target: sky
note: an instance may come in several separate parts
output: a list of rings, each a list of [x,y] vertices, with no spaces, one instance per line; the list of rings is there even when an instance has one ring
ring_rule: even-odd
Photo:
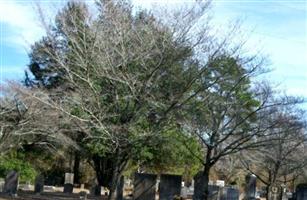
[[[268,0],[264,1],[260,0],[213,0],[212,9],[214,24],[219,27],[223,27],[239,18],[242,23],[241,29],[247,33],[248,39],[247,50],[252,51],[256,49],[262,49],[263,53],[269,56],[271,72],[266,75],[269,80],[290,95],[302,96],[307,98],[307,0]],[[0,0],[0,84],[8,80],[21,80],[24,74],[26,67],[29,62],[28,55],[30,45],[41,38],[45,34],[37,18],[35,0]],[[153,4],[172,7],[181,4],[183,0],[132,0],[134,5],[148,8]],[[41,5],[47,9],[47,19],[51,20],[56,10],[63,4],[64,0],[40,0]],[[191,1],[183,1],[190,4]]]

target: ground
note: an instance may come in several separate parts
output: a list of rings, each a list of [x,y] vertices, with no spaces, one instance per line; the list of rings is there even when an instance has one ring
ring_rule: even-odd
[[[24,192],[19,191],[17,197],[13,197],[6,195],[0,194],[0,200],[7,200],[11,199],[24,200],[75,200],[79,199],[78,200],[82,199],[79,194],[68,194],[57,192],[45,192],[40,195],[34,194],[33,192],[25,191],[27,192],[23,191]],[[90,195],[88,195],[87,198],[89,200],[102,200],[107,199],[105,196],[97,197]]]

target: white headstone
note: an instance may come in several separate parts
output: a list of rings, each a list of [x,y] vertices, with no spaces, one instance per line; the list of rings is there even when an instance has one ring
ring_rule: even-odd
[[[192,180],[190,188],[191,187],[193,187],[194,189],[195,182],[196,181]]]
[[[191,192],[193,195],[194,191],[194,180],[192,180],[191,184],[188,189],[188,193],[190,194]]]
[[[65,180],[64,184],[73,184],[74,182],[74,174],[72,173],[65,173]]]
[[[3,179],[0,179],[0,192],[3,192],[4,184],[5,183]]]
[[[223,180],[216,180],[216,185],[222,187],[226,186],[225,185],[225,181]]]
[[[188,187],[185,187],[185,186],[181,188],[181,197],[183,198],[187,198],[188,196],[188,189],[189,191]]]
[[[184,187],[185,186],[185,182],[183,180],[181,183],[181,187]]]
[[[30,181],[26,181],[26,183],[23,188],[25,190],[31,190],[31,185]]]

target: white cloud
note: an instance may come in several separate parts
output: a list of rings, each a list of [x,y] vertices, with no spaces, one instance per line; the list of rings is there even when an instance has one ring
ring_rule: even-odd
[[[22,79],[22,78],[24,75],[24,69],[25,71],[26,67],[21,68],[20,66],[0,66],[0,84],[2,84],[9,80],[17,80]]]
[[[2,26],[3,36],[5,32],[6,36],[2,39],[4,43],[15,46],[19,49],[22,48],[22,50],[29,47],[29,43],[30,44],[39,39],[44,33],[43,29],[39,25],[36,14],[35,15],[33,4],[29,1],[22,3],[8,0],[2,1],[0,0],[0,22]]]

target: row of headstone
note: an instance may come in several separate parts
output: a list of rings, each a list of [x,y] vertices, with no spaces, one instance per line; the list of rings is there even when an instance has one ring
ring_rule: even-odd
[[[213,200],[239,200],[239,191],[237,188],[231,187],[224,187],[224,181],[217,181],[216,185],[209,184],[208,187],[208,199]],[[200,172],[196,174],[194,178],[195,184],[194,192],[193,196],[193,200],[200,200],[204,199],[205,195],[204,186],[205,177],[202,171],[200,171]]]
[[[186,198],[188,197],[189,187],[181,187],[181,180],[182,180],[181,176],[173,175],[161,175],[158,189],[159,193],[159,200],[172,200],[177,197],[181,197]],[[134,179],[134,183],[133,200],[154,200],[156,196],[157,175],[153,174],[144,174],[136,173]],[[239,200],[239,189],[232,187],[222,187],[215,185],[209,185],[209,199],[224,200]],[[199,181],[200,176],[196,176],[192,185],[195,187],[193,195],[193,200],[203,200],[203,194],[200,189],[203,185],[200,179]]]
[[[157,175],[153,174],[146,174],[136,173],[134,179],[134,184],[133,199],[136,200],[155,200],[156,192],[157,179]],[[180,197],[181,191],[181,180],[182,180],[181,176],[175,175],[171,175],[163,174],[160,176],[160,180],[158,188],[159,192],[159,199],[162,200],[168,200],[173,199],[177,197]]]
[[[19,175],[17,171],[11,170],[7,175],[5,179],[4,183],[5,184],[1,183],[0,187],[1,188],[0,192],[1,192],[12,195],[16,195],[17,193],[18,186],[19,180]],[[43,192],[44,190],[44,176],[41,174],[36,177],[34,187],[34,192],[37,194],[39,194]],[[73,174],[67,174],[69,173],[65,174],[64,193],[72,193],[73,189]],[[2,185],[4,186],[1,187],[1,185]]]
[[[133,199],[138,200],[154,200],[156,195],[157,179],[157,175],[151,174],[145,174],[135,173]],[[182,194],[181,188],[182,180],[181,176],[173,175],[167,175],[163,174],[160,178],[160,181],[158,185],[159,195],[160,200],[169,200],[178,197]],[[209,185],[209,195],[210,199],[231,200],[238,200],[239,193],[237,189],[233,188],[221,187],[214,185]],[[3,188],[3,192],[7,193],[12,195],[17,193],[18,183],[18,173],[12,170],[6,177],[5,182]],[[199,193],[201,187],[203,187],[201,180],[202,176],[196,176],[192,184],[195,188],[194,190],[193,199],[201,199],[203,194]],[[64,193],[73,193],[73,174],[67,173],[65,176],[64,189]],[[255,195],[255,178],[250,178],[249,176],[247,183],[246,192],[249,196],[248,200],[252,200],[252,195]],[[44,176],[40,175],[35,178],[35,193],[42,193],[44,190]],[[117,193],[116,200],[122,200],[123,198],[124,177],[121,177],[116,189]],[[96,186],[95,193],[98,197],[101,193],[101,186]],[[298,196],[301,195],[298,191]]]

